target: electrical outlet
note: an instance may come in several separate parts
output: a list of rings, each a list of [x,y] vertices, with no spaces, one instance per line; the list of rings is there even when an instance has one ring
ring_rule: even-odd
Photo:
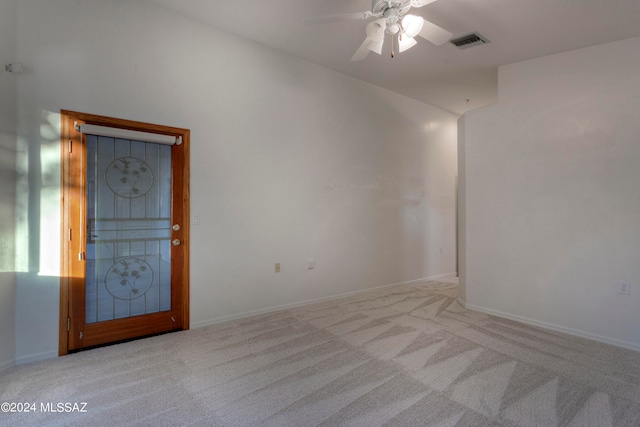
[[[621,282],[619,286],[619,288],[618,293],[622,295],[630,295],[630,285],[632,285],[628,282]]]
[[[281,269],[280,263],[276,263],[275,266],[275,272],[278,273],[282,270]]]

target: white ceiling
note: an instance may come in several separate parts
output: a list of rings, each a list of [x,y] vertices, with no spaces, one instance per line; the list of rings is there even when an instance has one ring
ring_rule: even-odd
[[[362,62],[353,62],[349,60],[364,39],[366,21],[344,21],[320,24],[306,24],[305,19],[318,16],[371,10],[371,0],[147,0],[171,11],[283,51],[457,114],[497,101],[497,66],[640,35],[640,0],[442,0],[411,11],[452,32],[455,37],[476,31],[490,40],[489,44],[461,50],[448,43],[439,48],[418,37],[418,45],[392,59],[388,38],[382,55],[371,54]]]

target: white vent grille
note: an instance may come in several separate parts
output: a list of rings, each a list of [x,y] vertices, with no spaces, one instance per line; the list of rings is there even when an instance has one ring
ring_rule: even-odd
[[[460,49],[466,49],[475,46],[490,43],[490,41],[478,33],[474,32],[466,35],[461,36],[451,40],[450,43],[451,43]]]

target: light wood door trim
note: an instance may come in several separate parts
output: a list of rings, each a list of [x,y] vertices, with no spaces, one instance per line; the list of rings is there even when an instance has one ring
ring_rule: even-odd
[[[62,185],[61,198],[61,266],[60,291],[59,355],[68,354],[70,346],[75,347],[73,329],[73,322],[68,323],[69,319],[84,315],[76,304],[75,309],[71,307],[70,293],[73,288],[84,286],[84,263],[77,258],[77,246],[86,247],[85,233],[77,233],[73,237],[73,230],[78,228],[85,189],[81,173],[76,166],[79,162],[71,162],[72,156],[85,156],[81,134],[75,130],[74,124],[89,124],[176,136],[182,137],[182,148],[173,160],[174,176],[180,176],[183,180],[175,188],[172,199],[172,216],[185,218],[178,235],[174,236],[187,243],[183,245],[180,252],[182,268],[172,270],[172,283],[181,283],[181,293],[172,295],[172,307],[178,310],[180,319],[175,319],[180,329],[189,329],[189,246],[188,241],[190,234],[189,226],[190,210],[189,200],[190,190],[190,131],[186,129],[94,115],[66,110],[61,110],[61,181]],[[155,329],[145,328],[147,332],[159,332],[167,329],[167,318],[159,313],[155,315],[146,315],[144,322],[152,321]],[[143,320],[135,319],[129,321],[135,324],[130,335],[119,339],[133,337],[143,326]],[[99,337],[90,339],[83,343],[84,347],[94,345],[92,339],[109,339],[108,333]]]

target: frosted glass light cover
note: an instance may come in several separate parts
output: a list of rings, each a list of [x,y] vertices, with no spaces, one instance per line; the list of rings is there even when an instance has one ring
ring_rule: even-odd
[[[402,20],[402,26],[405,32],[405,35],[409,38],[413,38],[420,33],[424,24],[423,18],[413,15],[406,15]]]
[[[403,52],[409,49],[417,44],[416,40],[405,35],[399,41],[399,52]]]

